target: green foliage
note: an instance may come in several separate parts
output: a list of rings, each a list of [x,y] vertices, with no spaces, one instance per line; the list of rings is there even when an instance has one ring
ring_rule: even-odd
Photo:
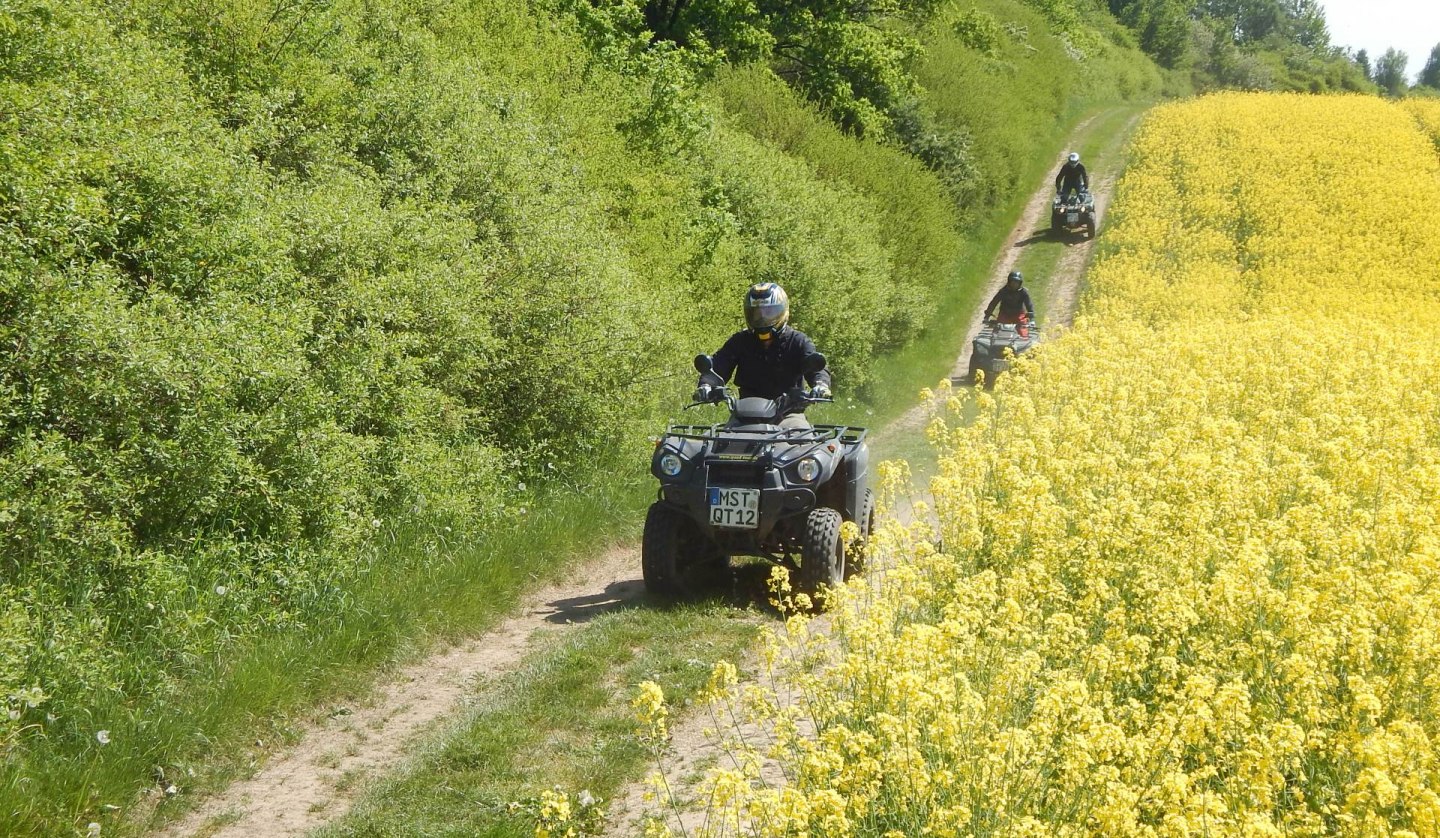
[[[1005,35],[1004,30],[994,15],[977,8],[972,8],[957,15],[951,23],[952,30],[961,44],[987,56],[993,57],[997,55]]]
[[[1190,48],[1191,16],[1191,0],[1111,0],[1110,8],[1121,21],[1137,34],[1141,47],[1165,68],[1185,68],[1192,59]]]
[[[1417,85],[1440,91],[1440,44],[1437,44],[1431,51],[1417,79]]]
[[[983,9],[1000,21],[1006,34],[995,54],[974,48],[954,23],[969,16],[973,3],[953,3],[942,11],[923,32],[924,54],[915,71],[924,91],[922,102],[936,114],[937,125],[965,132],[975,176],[967,181],[960,202],[964,210],[975,214],[1019,189],[1021,178],[1037,156],[1052,154],[1053,130],[1078,98],[1106,101],[1153,97],[1162,87],[1161,73],[1134,48],[1086,25],[1077,25],[1074,33],[1091,33],[1086,38],[1055,31],[1043,12],[1016,0],[991,0]],[[1076,39],[1089,44],[1089,53],[1075,47]]]
[[[1390,48],[1377,60],[1374,77],[1375,83],[1383,94],[1392,98],[1402,98],[1409,88],[1406,73],[1408,58],[1405,52]]]
[[[0,753],[0,804],[27,813],[26,830],[95,813],[88,783],[132,790],[176,757],[173,742],[113,757],[96,751],[96,724],[169,701],[240,647],[361,618],[354,591],[378,573],[423,578],[453,545],[512,527],[531,499],[524,484],[584,485],[596,475],[635,474],[651,434],[678,403],[696,349],[714,349],[736,326],[739,294],[760,278],[784,281],[795,302],[795,320],[830,356],[841,392],[863,392],[879,356],[933,327],[937,303],[961,294],[952,274],[966,244],[962,231],[1003,204],[1066,116],[1083,102],[1153,94],[1160,77],[1108,24],[1085,16],[1063,33],[1042,12],[1009,0],[950,6],[921,26],[924,2],[809,2],[807,15],[781,15],[787,4],[733,1],[676,5],[560,0],[193,0],[0,0],[0,515]],[[43,765],[76,766],[63,795],[21,791]],[[646,27],[662,10],[678,29],[657,42]],[[524,575],[491,573],[495,591],[513,591]],[[424,549],[395,551],[396,532]]]
[[[765,61],[847,129],[858,134],[883,134],[889,129],[892,112],[914,95],[914,82],[907,69],[918,45],[895,25],[907,16],[924,15],[936,0],[881,0],[859,4],[843,0],[609,0],[599,3],[588,0],[572,0],[607,42],[624,41],[637,46],[663,41],[709,56],[723,56],[734,62]]]
[[[1354,58],[1330,45],[1322,5],[1314,0],[1109,0],[1109,9],[1139,37],[1140,45],[1164,67],[1190,71],[1194,87],[1203,90],[1219,88],[1316,92],[1355,91],[1371,92],[1369,58],[1363,51]]]
[[[732,124],[788,155],[804,161],[821,180],[821,194],[834,192],[845,199],[856,220],[852,222],[855,230],[873,230],[877,246],[889,255],[890,272],[875,310],[876,345],[887,349],[903,345],[915,330],[931,324],[931,314],[961,246],[955,211],[942,178],[899,148],[870,139],[845,135],[767,69],[755,64],[722,70],[708,88]]]

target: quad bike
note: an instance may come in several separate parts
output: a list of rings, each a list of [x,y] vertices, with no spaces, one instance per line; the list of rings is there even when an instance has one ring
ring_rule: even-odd
[[[1012,359],[1033,347],[1039,340],[1038,327],[1032,323],[1000,323],[992,320],[986,321],[972,343],[972,352],[969,363],[969,380],[974,383],[977,370],[983,374],[983,385],[986,390],[992,390],[999,374],[1009,368]]]
[[[1095,201],[1093,194],[1087,191],[1072,192],[1065,196],[1058,194],[1053,198],[1051,220],[1051,233],[1057,236],[1063,236],[1082,229],[1089,240],[1095,237],[1097,224]]]
[[[691,597],[728,578],[730,557],[755,556],[791,569],[800,592],[814,595],[823,586],[835,587],[860,567],[874,517],[874,496],[871,489],[865,429],[839,425],[784,428],[779,423],[795,405],[822,402],[797,390],[776,399],[734,397],[726,388],[719,388],[716,400],[689,405],[726,403],[730,414],[728,423],[711,425],[672,424],[657,443],[650,470],[660,482],[658,499],[649,507],[642,540],[642,568],[647,590],[662,597]],[[857,523],[861,534],[848,551],[840,527],[845,520]],[[817,353],[806,360],[806,372],[823,370],[826,359]],[[701,374],[712,370],[712,358],[702,355],[694,360]]]

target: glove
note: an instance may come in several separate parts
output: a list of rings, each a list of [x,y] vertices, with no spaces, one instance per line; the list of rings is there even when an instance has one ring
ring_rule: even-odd
[[[694,402],[701,403],[707,403],[713,400],[714,389],[712,385],[705,383],[701,383],[695,390],[692,398]]]
[[[832,397],[831,389],[826,384],[820,383],[812,387],[810,391],[810,397],[813,399],[828,399]]]

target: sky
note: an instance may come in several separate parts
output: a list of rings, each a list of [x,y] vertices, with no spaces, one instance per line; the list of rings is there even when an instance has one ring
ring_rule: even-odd
[[[1391,46],[1408,54],[1407,72],[1413,81],[1423,66],[1434,46],[1440,42],[1440,0],[1321,0],[1332,45],[1368,50],[1372,64]]]

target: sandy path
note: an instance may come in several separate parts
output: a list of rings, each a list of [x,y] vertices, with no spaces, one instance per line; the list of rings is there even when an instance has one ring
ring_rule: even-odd
[[[435,654],[404,669],[380,689],[374,701],[326,719],[308,729],[294,748],[265,756],[254,774],[206,800],[186,817],[157,832],[163,838],[201,835],[228,838],[301,835],[347,813],[366,781],[391,771],[402,760],[423,730],[454,711],[478,679],[514,668],[539,634],[572,631],[597,614],[640,598],[644,591],[637,547],[611,550],[595,562],[572,568],[563,580],[525,598],[516,612],[492,631]]]

